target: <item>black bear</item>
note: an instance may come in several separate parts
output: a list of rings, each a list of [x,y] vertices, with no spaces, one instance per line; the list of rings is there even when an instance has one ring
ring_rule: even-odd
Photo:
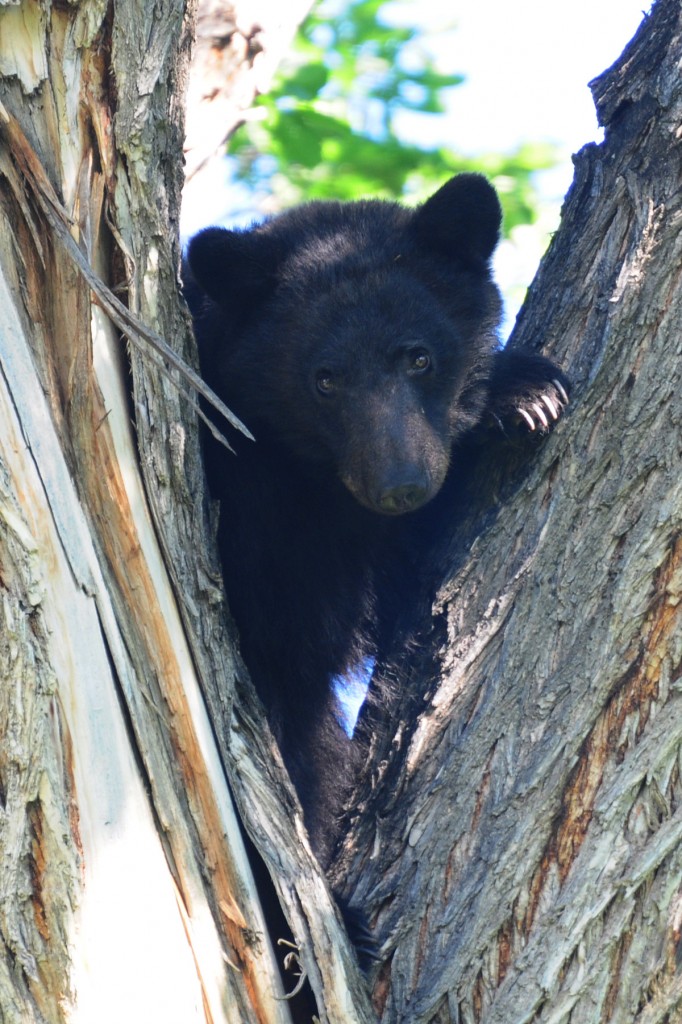
[[[220,503],[219,544],[229,605],[239,630],[243,654],[300,797],[313,845],[323,863],[328,859],[335,829],[334,816],[348,786],[354,748],[340,725],[335,681],[382,657],[382,646],[412,591],[414,569],[434,537],[420,527],[418,509],[446,497],[445,481],[458,477],[458,448],[484,418],[521,421],[530,430],[545,433],[566,406],[568,384],[561,371],[543,357],[500,350],[496,334],[502,305],[488,265],[498,239],[502,212],[494,188],[478,174],[456,176],[414,211],[385,201],[312,202],[244,231],[208,228],[190,241],[184,279],[206,381],[255,434],[255,443],[235,435],[236,455],[210,444],[207,453],[208,484]],[[452,519],[443,515],[444,529],[453,529]]]

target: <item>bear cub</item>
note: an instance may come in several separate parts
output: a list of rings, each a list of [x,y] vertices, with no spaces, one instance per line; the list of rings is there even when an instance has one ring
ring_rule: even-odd
[[[184,274],[186,296],[192,312],[204,379],[253,432],[255,443],[240,435],[230,437],[236,455],[207,439],[206,458],[210,489],[220,503],[219,545],[229,606],[238,627],[242,652],[301,800],[312,843],[323,866],[333,851],[337,815],[354,779],[355,747],[340,725],[335,682],[381,659],[396,621],[415,592],[416,568],[437,537],[420,522],[418,509],[444,501],[459,479],[458,450],[484,419],[520,423],[529,431],[547,432],[566,406],[568,383],[562,372],[544,357],[500,350],[496,335],[502,304],[489,267],[499,234],[502,213],[494,188],[481,175],[463,174],[453,178],[414,211],[386,201],[310,202],[243,231],[209,228],[190,240]],[[443,515],[438,530],[454,530],[453,516]]]

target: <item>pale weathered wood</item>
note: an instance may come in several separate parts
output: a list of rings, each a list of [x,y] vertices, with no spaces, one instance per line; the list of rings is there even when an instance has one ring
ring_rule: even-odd
[[[0,285],[3,384],[0,426],[3,455],[3,551],[14,557],[8,564],[3,557],[3,790],[3,978],[0,984],[2,1020],[21,1022],[36,1020],[117,1020],[135,1007],[133,1018],[142,1021],[162,1012],[167,1019],[203,1021],[202,998],[219,1007],[221,994],[208,976],[203,989],[186,935],[184,915],[131,744],[117,694],[123,675],[133,676],[92,544],[89,525],[81,507],[4,278]],[[205,934],[206,944],[198,959],[220,958],[220,943]]]
[[[501,466],[499,450],[481,465],[451,547],[439,553],[425,574],[449,566],[422,657],[408,680],[425,706],[418,722],[404,701],[390,743],[379,744],[360,805],[354,838],[337,870],[355,901],[368,908],[383,946],[374,986],[374,1003],[383,1021],[477,1024],[674,1022],[682,1019],[679,961],[682,912],[682,617],[682,402],[682,149],[682,16],[678,0],[660,0],[617,65],[592,85],[606,140],[579,153],[561,225],[527,302],[512,343],[549,352],[564,366],[575,384],[570,413],[527,468]],[[433,653],[437,679],[424,674]]]

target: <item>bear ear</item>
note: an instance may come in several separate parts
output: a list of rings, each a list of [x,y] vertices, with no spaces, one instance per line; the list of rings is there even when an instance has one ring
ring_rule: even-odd
[[[467,173],[454,176],[433,195],[415,212],[413,226],[421,243],[431,248],[475,264],[487,263],[497,245],[502,217],[502,210],[495,190],[485,177],[479,174]]]
[[[269,239],[260,235],[254,230],[232,230],[216,227],[210,227],[200,232],[190,240],[187,251],[187,261],[194,281],[217,303],[224,306],[230,304],[233,299],[255,298],[272,290],[276,280],[277,258]]]

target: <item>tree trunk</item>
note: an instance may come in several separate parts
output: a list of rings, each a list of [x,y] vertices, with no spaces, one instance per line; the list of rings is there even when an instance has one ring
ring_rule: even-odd
[[[575,382],[570,411],[530,464],[500,467],[498,450],[479,466],[451,545],[438,553],[425,575],[449,570],[435,603],[431,632],[421,632],[421,663],[412,661],[412,691],[404,700],[387,742],[379,742],[356,808],[356,828],[336,871],[353,902],[368,908],[383,949],[373,983],[374,1005],[382,1021],[475,1024],[672,1022],[682,1020],[681,936],[682,932],[682,436],[681,432],[682,268],[682,18],[679,0],[659,0],[618,63],[591,85],[606,139],[581,151],[560,227],[534,284],[511,344],[551,354]],[[435,680],[424,670],[430,655],[436,661]],[[414,716],[415,695],[424,699],[420,716]]]

